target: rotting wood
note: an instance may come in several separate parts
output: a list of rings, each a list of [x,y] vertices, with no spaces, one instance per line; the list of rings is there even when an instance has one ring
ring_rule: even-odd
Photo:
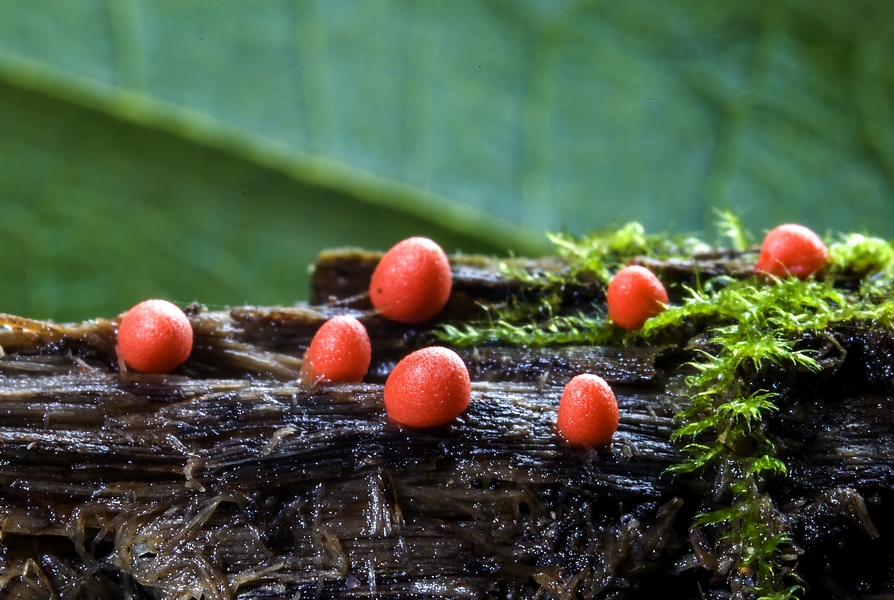
[[[344,276],[345,295],[323,305],[270,309],[249,307],[211,313],[191,308],[197,351],[175,376],[120,375],[114,351],[114,322],[101,320],[68,326],[7,317],[0,342],[0,554],[0,586],[7,597],[36,598],[200,597],[279,598],[380,596],[393,598],[616,597],[698,597],[718,597],[724,586],[701,566],[721,573],[724,555],[712,544],[710,529],[688,530],[714,484],[695,477],[671,479],[663,471],[680,457],[669,441],[673,415],[686,398],[679,374],[690,354],[676,350],[571,348],[523,351],[490,346],[462,351],[475,380],[471,408],[451,426],[432,431],[409,431],[388,423],[381,405],[381,380],[399,353],[432,342],[430,327],[391,325],[367,311],[350,276]],[[769,488],[798,548],[790,560],[805,579],[809,598],[894,593],[894,517],[889,516],[894,482],[893,380],[885,369],[892,332],[845,330],[833,332],[844,352],[817,375],[801,375],[767,427],[792,473]],[[303,390],[296,382],[302,352],[319,323],[340,311],[360,316],[372,334],[376,361],[368,384]],[[562,443],[551,430],[561,386],[579,367],[602,373],[615,384],[621,411],[620,429],[609,451],[575,450]],[[500,277],[479,275],[467,279],[488,282],[486,287],[467,286],[462,306],[501,297]],[[469,266],[493,273],[493,262]],[[346,265],[342,273],[365,273]]]

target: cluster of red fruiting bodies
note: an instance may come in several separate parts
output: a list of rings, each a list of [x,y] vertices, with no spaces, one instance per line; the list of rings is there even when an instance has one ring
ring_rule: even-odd
[[[404,357],[389,374],[384,387],[384,404],[389,417],[400,424],[420,429],[449,424],[467,408],[472,390],[467,367],[456,353],[444,347],[425,347]],[[386,318],[403,323],[422,323],[442,311],[450,295],[452,279],[448,257],[436,243],[426,238],[414,237],[399,242],[382,257],[371,278],[369,297],[376,311]],[[128,368],[145,373],[169,373],[187,360],[192,347],[193,333],[189,320],[179,308],[164,300],[144,300],[123,315],[118,330],[118,355]],[[362,382],[371,361],[371,344],[365,327],[353,316],[337,316],[325,322],[317,331],[305,353],[301,379],[307,384]],[[604,379],[590,373],[573,377],[564,389],[559,405],[556,428],[567,441],[576,446],[603,446],[609,444],[618,425],[618,407],[614,394]],[[768,232],[755,265],[756,273],[780,277],[793,276],[805,279],[817,271],[828,261],[828,251],[819,236],[801,225],[784,224]],[[610,281],[606,293],[609,319],[627,330],[640,329],[647,319],[665,310],[670,301],[661,281],[645,267],[633,265],[620,269]]]

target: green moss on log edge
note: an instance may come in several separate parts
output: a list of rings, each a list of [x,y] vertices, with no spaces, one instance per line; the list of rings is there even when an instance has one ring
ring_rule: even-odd
[[[847,234],[828,241],[830,261],[826,268],[807,281],[749,276],[736,280],[723,275],[695,282],[680,305],[671,307],[646,322],[640,331],[627,332],[610,322],[601,306],[573,314],[560,314],[563,294],[570,286],[606,285],[612,274],[633,258],[646,256],[664,260],[687,260],[709,246],[697,238],[646,234],[638,223],[630,223],[615,231],[599,232],[576,238],[565,235],[549,235],[566,266],[560,273],[529,271],[509,261],[502,266],[503,275],[521,282],[524,292],[479,323],[457,327],[446,325],[439,333],[441,340],[460,347],[490,343],[532,346],[572,344],[616,345],[665,343],[697,330],[707,338],[687,380],[690,402],[676,417],[679,425],[673,436],[685,458],[668,470],[675,477],[699,474],[714,481],[714,510],[697,515],[691,527],[713,527],[719,541],[737,560],[737,571],[757,599],[788,600],[802,591],[797,573],[780,558],[789,551],[790,539],[765,488],[770,478],[786,476],[786,466],[776,455],[774,443],[765,435],[765,417],[775,411],[778,394],[756,386],[757,374],[770,365],[797,370],[818,371],[822,368],[812,350],[798,346],[805,334],[823,337],[833,325],[851,323],[890,328],[894,323],[894,249],[890,242],[861,234]],[[718,230],[746,260],[753,238],[730,211],[719,213]]]

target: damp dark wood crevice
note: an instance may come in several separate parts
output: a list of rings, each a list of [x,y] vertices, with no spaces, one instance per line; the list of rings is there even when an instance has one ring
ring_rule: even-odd
[[[387,421],[382,405],[382,382],[400,355],[433,342],[432,329],[440,322],[462,322],[480,314],[479,303],[501,303],[519,288],[500,276],[495,262],[478,258],[454,259],[455,292],[444,315],[422,327],[392,324],[373,314],[362,291],[378,256],[353,250],[324,254],[313,275],[315,304],[286,308],[245,307],[211,313],[196,305],[188,310],[196,335],[195,351],[187,364],[168,377],[119,373],[111,319],[65,326],[4,316],[0,348],[0,597],[35,598],[275,598],[584,598],[723,597],[725,586],[702,567],[716,567],[724,558],[688,530],[693,516],[706,507],[713,483],[696,477],[670,478],[663,471],[681,457],[669,440],[673,415],[686,400],[681,375],[692,355],[684,348],[590,348],[515,349],[488,345],[460,351],[474,379],[471,408],[450,426],[430,431],[407,430]],[[894,593],[894,400],[893,333],[843,327],[833,333],[845,353],[831,358],[822,374],[796,376],[767,427],[791,473],[769,487],[801,554],[796,558],[810,598],[884,597]],[[345,312],[359,316],[371,333],[375,360],[365,384],[304,389],[297,382],[301,356],[317,327],[328,317]],[[563,384],[581,370],[601,374],[614,385],[622,421],[611,449],[571,449],[551,429]],[[739,275],[734,253],[650,266],[681,282],[712,269]],[[581,297],[601,298],[596,284]],[[530,268],[556,268],[547,258]]]

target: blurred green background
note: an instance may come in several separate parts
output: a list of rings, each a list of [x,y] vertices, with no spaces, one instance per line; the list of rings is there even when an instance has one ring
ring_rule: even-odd
[[[3,0],[0,14],[0,311],[61,320],[115,315],[148,296],[211,305],[290,304],[307,296],[307,265],[325,247],[358,246],[383,250],[409,234],[429,235],[450,251],[535,254],[550,251],[544,230],[587,231],[639,219],[648,231],[711,232],[715,208],[730,206],[756,234],[783,221],[799,221],[821,232],[851,230],[894,236],[894,2],[822,0],[735,2],[408,1],[331,2],[152,0]]]

